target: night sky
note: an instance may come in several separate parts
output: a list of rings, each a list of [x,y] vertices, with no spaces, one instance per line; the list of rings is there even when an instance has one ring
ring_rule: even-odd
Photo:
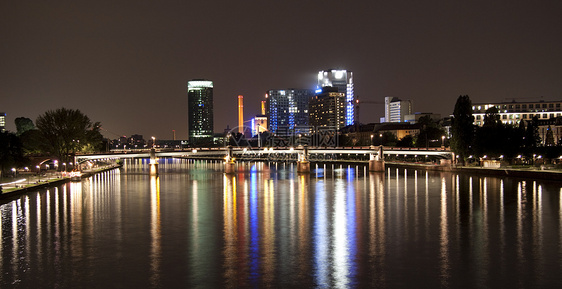
[[[562,100],[562,1],[309,1],[305,0],[197,1],[35,1],[1,0],[0,8],[0,111],[7,113],[7,129],[15,131],[14,119],[21,116],[35,119],[47,110],[63,107],[82,110],[92,120],[102,122],[104,136],[114,139],[121,135],[142,134],[146,138],[171,139],[175,129],[178,139],[187,139],[187,81],[196,78],[214,80],[215,131],[221,133],[228,123],[233,128],[237,123],[237,94],[245,95],[245,119],[259,113],[259,103],[268,89],[291,88],[315,88],[318,70],[340,68],[353,71],[356,95],[362,100],[383,102],[385,95],[414,100],[414,111],[451,115],[457,96],[468,94],[473,102],[515,100]],[[367,104],[361,108],[361,122],[378,122],[383,113],[383,105]]]

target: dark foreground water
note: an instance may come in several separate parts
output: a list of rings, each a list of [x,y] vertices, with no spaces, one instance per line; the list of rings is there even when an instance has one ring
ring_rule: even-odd
[[[293,166],[258,163],[240,164],[238,175],[224,176],[221,163],[191,162],[183,160],[160,160],[160,177],[149,177],[145,161],[137,160],[126,163],[124,169],[107,172],[85,180],[31,193],[14,200],[1,202],[0,288],[352,288],[559,288],[562,284],[562,183],[555,182],[461,175],[389,168],[385,174],[369,174],[363,166],[319,167],[309,176],[297,175]]]

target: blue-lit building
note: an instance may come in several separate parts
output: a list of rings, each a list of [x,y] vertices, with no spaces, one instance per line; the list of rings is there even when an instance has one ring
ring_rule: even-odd
[[[195,146],[203,145],[201,146],[211,145],[213,142],[213,82],[208,80],[200,79],[195,79],[188,82],[188,132],[190,145]]]
[[[309,123],[309,110],[308,112],[309,101],[314,95],[314,91],[310,89],[278,89],[274,90],[269,90],[266,95],[266,111],[268,130],[272,133],[282,135],[297,133],[302,133],[306,134],[310,132]]]
[[[318,76],[318,85],[320,88],[329,86],[337,88],[339,93],[345,93],[345,125],[351,125],[355,123],[355,98],[354,91],[353,74],[351,71],[338,69],[331,69],[327,70],[319,71]]]

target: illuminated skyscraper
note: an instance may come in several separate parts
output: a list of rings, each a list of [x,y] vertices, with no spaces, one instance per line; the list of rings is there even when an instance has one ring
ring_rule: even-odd
[[[4,132],[5,130],[5,120],[6,114],[2,112],[0,112],[0,132]]]
[[[188,127],[189,141],[192,146],[212,144],[213,138],[213,82],[208,80],[200,79],[195,79],[188,82]]]
[[[345,94],[340,92],[334,87],[324,87],[322,91],[315,95],[310,101],[309,108],[310,106],[310,125],[317,129],[321,127],[330,128],[337,130],[345,126],[345,115],[346,103]]]
[[[319,88],[329,86],[336,87],[339,93],[345,93],[345,125],[350,125],[354,124],[355,120],[355,101],[354,90],[353,75],[352,71],[331,69],[329,70],[319,71],[318,76],[318,84]]]
[[[266,96],[266,114],[268,123],[268,129],[270,132],[283,135],[295,133],[309,133],[309,115],[308,110],[309,100],[314,96],[314,91],[309,89],[284,89],[280,90],[269,90]]]

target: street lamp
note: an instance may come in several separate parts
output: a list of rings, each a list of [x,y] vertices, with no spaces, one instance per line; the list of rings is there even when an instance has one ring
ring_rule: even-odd
[[[445,149],[444,142],[445,138],[444,134],[441,138],[442,138],[442,149]]]
[[[154,136],[150,137],[152,138],[153,144],[153,148],[155,148],[155,137]]]
[[[372,133],[370,136],[371,142],[370,140],[370,145],[373,146],[373,139],[374,135]]]

